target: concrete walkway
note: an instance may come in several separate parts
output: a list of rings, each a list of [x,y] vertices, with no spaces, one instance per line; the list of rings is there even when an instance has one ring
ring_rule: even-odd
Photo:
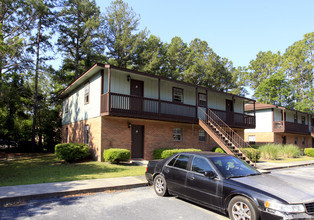
[[[116,190],[147,186],[147,182],[144,176],[133,176],[128,177],[111,178],[101,179],[97,179],[74,181],[64,182],[46,183],[38,184],[22,185],[14,186],[0,187],[0,205],[4,205],[8,203],[22,202],[27,200],[54,197],[84,193],[99,192],[109,190]],[[314,160],[309,161],[304,161],[285,163],[273,163],[265,162],[257,163],[257,169],[264,170],[282,169],[283,168],[303,166],[314,165]]]

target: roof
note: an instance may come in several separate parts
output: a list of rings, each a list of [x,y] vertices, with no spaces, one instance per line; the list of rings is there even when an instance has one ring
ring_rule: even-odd
[[[312,115],[309,113],[300,111],[292,109],[287,108],[280,106],[273,105],[269,104],[261,103],[256,102],[255,105],[255,110],[273,109],[277,108],[280,109],[291,111],[297,112],[305,114],[307,114]],[[244,111],[253,111],[254,109],[254,105],[252,104],[246,104],[245,107]]]
[[[219,91],[201,86],[185,82],[167,78],[167,77],[160,76],[142,72],[127,69],[118,67],[112,65],[108,65],[99,63],[96,63],[89,69],[77,79],[74,81],[66,88],[59,94],[59,98],[63,98],[67,96],[68,94],[87,80],[95,74],[102,69],[114,69],[122,71],[140,75],[164,80],[173,82],[184,85],[202,89],[213,92],[223,94],[225,94],[240,98],[255,102],[255,100],[241,96]]]

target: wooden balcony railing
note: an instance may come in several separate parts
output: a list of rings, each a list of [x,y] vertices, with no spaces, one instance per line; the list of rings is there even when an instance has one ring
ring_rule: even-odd
[[[276,132],[296,133],[303,134],[309,134],[309,129],[308,125],[300,124],[298,123],[278,121],[274,121],[273,124],[273,131]]]
[[[171,121],[191,123],[198,123],[198,115],[196,115],[201,113],[196,111],[196,106],[179,103],[177,103],[161,100],[121,94],[113,93],[107,93],[101,95],[101,113],[104,115],[111,115],[140,118]],[[248,128],[255,128],[255,118],[254,116],[237,113],[223,111],[217,110],[213,110],[217,115],[231,127]]]

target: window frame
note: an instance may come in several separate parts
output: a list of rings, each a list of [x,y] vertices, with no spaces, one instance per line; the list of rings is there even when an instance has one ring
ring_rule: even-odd
[[[298,119],[297,114],[294,114],[294,123],[298,123]]]
[[[183,139],[183,129],[181,128],[173,128],[173,140],[176,141],[182,141]],[[177,136],[181,137],[180,138],[180,139],[177,140],[176,137]],[[180,133],[176,132],[179,131],[180,131]]]
[[[69,98],[66,98],[65,101],[65,113],[68,113],[69,109]]]
[[[205,93],[198,93],[198,106],[203,107],[207,107],[207,97]],[[205,100],[200,100],[200,97],[203,96],[205,97]]]
[[[87,123],[84,127],[84,144],[88,145],[89,143],[89,139],[90,127]]]
[[[182,88],[174,87],[172,89],[172,101],[178,103],[183,103],[184,101],[184,90]],[[176,96],[180,95],[179,96],[181,95],[181,97],[179,101],[176,97]],[[179,92],[180,90],[181,94],[175,94],[177,93],[175,92]]]
[[[199,142],[206,142],[206,133],[204,129],[199,129]],[[200,136],[201,133],[204,133],[204,136]],[[200,138],[203,137],[203,139]]]
[[[89,81],[85,83],[84,88],[84,102],[85,106],[87,104],[89,104],[90,98],[90,83]],[[88,91],[87,89],[88,87]]]

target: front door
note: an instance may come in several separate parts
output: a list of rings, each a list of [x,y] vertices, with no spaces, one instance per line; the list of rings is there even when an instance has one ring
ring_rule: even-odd
[[[234,119],[233,121],[234,113],[233,115],[234,110],[233,101],[231,100],[226,100],[226,110],[227,118],[226,116],[227,122],[227,124],[233,124],[233,123]]]
[[[144,126],[138,125],[132,125],[131,128],[131,158],[143,158],[144,148]]]
[[[144,83],[143,81],[135,80],[131,79],[130,90],[130,96],[131,94],[130,103],[130,110],[135,111],[140,111],[140,113],[143,109],[143,101],[144,91],[143,89]]]

